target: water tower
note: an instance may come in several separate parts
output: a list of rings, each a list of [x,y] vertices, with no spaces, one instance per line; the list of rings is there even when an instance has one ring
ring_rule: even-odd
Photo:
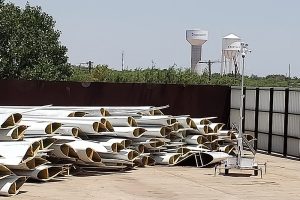
[[[191,71],[196,73],[198,66],[200,66],[199,60],[200,62],[201,60],[201,56],[202,46],[208,39],[208,31],[207,31],[196,29],[192,30],[187,30],[186,33],[186,39],[191,45]]]
[[[222,52],[221,71],[221,75],[236,72],[235,70],[237,70],[239,66],[240,60],[241,40],[239,37],[233,34],[230,34],[222,38]]]

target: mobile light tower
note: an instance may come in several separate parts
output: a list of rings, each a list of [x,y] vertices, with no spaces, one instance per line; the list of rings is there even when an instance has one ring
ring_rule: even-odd
[[[244,170],[242,169],[254,170],[254,175],[258,175],[258,170],[262,171],[258,167],[258,165],[255,160],[255,153],[256,153],[253,147],[252,146],[244,136],[243,133],[243,106],[244,94],[243,96],[244,90],[244,74],[245,62],[245,58],[248,52],[252,52],[248,48],[248,44],[241,42],[241,47],[240,52],[242,59],[242,68],[241,72],[242,78],[241,82],[240,111],[240,122],[238,131],[237,142],[237,151],[236,156],[232,156],[225,160],[224,166],[225,170],[225,174],[229,174],[229,169],[235,168]],[[245,144],[249,149],[252,153],[252,155],[246,155],[244,151],[243,144]]]
[[[191,45],[191,71],[195,73],[196,72],[197,72],[198,65],[200,65],[199,63],[201,60],[202,46],[208,39],[208,31],[196,29],[192,29],[194,30],[187,30],[186,33],[186,39]]]

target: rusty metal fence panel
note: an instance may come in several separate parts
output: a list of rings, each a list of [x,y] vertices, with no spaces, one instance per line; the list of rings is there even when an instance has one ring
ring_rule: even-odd
[[[231,89],[227,86],[186,85],[164,84],[128,83],[111,83],[91,82],[93,83],[44,81],[8,80],[0,80],[0,88],[1,92],[0,101],[0,105],[47,105],[49,104],[67,106],[140,106],[150,105],[153,106],[170,105],[170,108],[162,111],[166,114],[177,115],[190,115],[193,117],[199,117],[216,116],[218,121],[227,124],[229,123],[230,105],[230,99]]]

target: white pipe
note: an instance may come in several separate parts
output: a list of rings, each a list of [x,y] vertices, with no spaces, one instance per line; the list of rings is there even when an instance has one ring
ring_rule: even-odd
[[[136,113],[140,113],[140,114],[144,113],[148,113],[152,115],[160,115],[163,113],[159,110],[170,107],[168,106],[163,106],[159,107],[147,106],[141,107],[143,106],[125,107],[116,107],[113,106],[109,107],[102,107],[101,109],[101,113],[107,112],[106,113],[110,114],[108,115],[114,115],[122,113],[128,113],[126,114],[132,113],[132,114]]]
[[[230,130],[222,130],[217,134],[219,134],[219,138],[224,138],[224,140],[228,142],[232,142],[237,139],[238,133],[235,132]]]
[[[39,166],[40,165],[48,163],[48,161],[42,158],[36,157],[32,157],[34,158],[28,159],[18,164],[14,164],[15,162],[11,160],[6,160],[8,161],[12,161],[11,164],[8,162],[2,162],[2,164],[6,165],[9,169],[13,169],[26,170],[31,170]]]
[[[73,136],[59,135],[55,135],[51,137],[56,140],[55,144],[63,144],[69,142],[71,142],[77,140],[81,140],[81,138],[77,138]]]
[[[22,186],[25,182],[26,181],[26,177],[20,177],[13,175],[10,176],[0,180],[0,196],[12,196],[17,194]]]
[[[119,143],[125,148],[129,147],[132,143],[132,141],[128,139],[122,138],[108,138],[103,137],[95,139],[100,142],[105,142],[113,144],[114,143]]]
[[[221,130],[222,130],[222,129],[225,124],[221,123],[212,123],[208,126],[214,131],[212,132],[217,133]]]
[[[218,163],[230,157],[227,153],[221,152],[201,152],[200,155],[201,162],[199,163],[200,167],[203,167],[208,166],[213,164]]]
[[[40,148],[38,149],[43,150],[47,149],[58,139],[48,137],[44,137],[42,138],[25,138],[24,141],[28,141],[29,143],[36,142],[36,141],[39,142],[40,146]]]
[[[0,180],[13,174],[12,171],[5,166],[0,164]]]
[[[22,120],[21,124],[28,126],[28,127],[25,131],[24,135],[27,136],[39,136],[43,135],[52,134],[56,133],[61,126],[62,125],[61,123],[53,122],[44,122],[30,121]]]
[[[185,142],[188,144],[193,144],[197,145],[198,144],[202,144],[208,141],[206,137],[202,135],[189,135],[185,138]]]
[[[0,107],[0,113],[12,111],[14,112],[18,112],[22,113],[23,116],[38,116],[42,117],[47,116],[68,117],[81,117],[87,114],[86,112],[75,111],[69,110],[60,110],[48,109],[52,107],[50,107],[46,109],[34,110],[28,110],[28,108],[16,108],[12,107],[10,108],[6,108]]]
[[[190,117],[186,117],[178,116],[180,117],[176,117],[177,123],[178,121],[180,125],[184,128],[190,128],[190,126],[188,122],[190,122]]]
[[[22,139],[24,135],[24,131],[26,130],[27,126],[23,125],[19,125],[12,128],[8,129],[0,129],[0,141],[14,141]]]
[[[217,151],[218,150],[220,145],[219,146],[218,140],[216,140],[211,142],[209,141],[203,144],[207,146],[208,146],[210,150],[215,151]]]
[[[136,138],[141,137],[146,130],[144,128],[136,127],[114,127],[114,132],[108,133],[110,132],[102,133],[104,135],[111,135],[120,137],[131,138]]]
[[[135,166],[142,167],[147,166],[151,166],[155,165],[155,161],[152,157],[148,156],[141,155],[137,157],[133,160],[133,161],[135,165]]]
[[[64,119],[57,119],[59,120],[52,118],[34,118],[30,117],[32,118],[25,118],[23,119],[28,120],[40,122],[44,121],[49,122],[57,122],[61,123],[66,126],[70,126],[79,127],[83,132],[88,133],[97,133],[104,132],[108,131],[106,127],[101,123],[96,121],[89,121],[77,120],[73,120],[72,117],[62,120]]]
[[[132,161],[123,160],[110,158],[106,158],[102,159],[102,161],[106,166],[117,165],[131,165],[133,164]]]
[[[131,146],[127,148],[132,149],[136,151],[141,154],[142,153],[143,153],[148,150],[145,146],[144,144],[134,144]]]
[[[40,147],[40,143],[39,142],[35,142],[17,141],[14,141],[10,142],[1,142],[0,149],[0,155],[1,155],[5,158],[0,157],[0,162],[5,159],[14,159],[12,158],[18,157],[18,159],[20,159],[19,163],[26,160],[28,158],[36,156],[37,153]]]
[[[137,123],[135,119],[133,117],[129,116],[109,116],[105,117],[100,117],[103,118],[110,122],[110,124],[114,127],[137,127]],[[84,117],[85,120],[85,118],[89,119],[89,118],[93,119],[95,117]]]
[[[12,128],[18,124],[21,120],[22,119],[22,115],[18,113],[9,114],[7,113],[4,113],[0,114],[0,128],[3,129]]]
[[[209,133],[204,136],[209,140],[207,141],[212,142],[220,141],[223,140],[219,138],[218,135],[219,134],[213,133]]]
[[[229,154],[234,151],[235,148],[234,145],[230,144],[231,145],[227,145],[219,147],[219,151],[224,152]]]
[[[123,150],[122,150],[116,154],[106,154],[102,156],[106,158],[111,158],[124,160],[131,161],[139,155],[137,151],[129,149],[125,149]]]
[[[137,113],[139,112],[137,111],[109,111],[103,108],[101,108],[100,111],[100,116],[108,117],[109,116],[126,116],[139,117],[142,115]]]
[[[172,130],[170,128],[166,127],[154,128],[156,127],[145,127],[145,131],[146,130],[143,135],[144,136],[159,137],[164,137],[169,134]]]
[[[164,109],[169,107],[169,105],[165,105],[167,106],[154,107],[156,106],[52,106],[47,108],[47,110],[60,110],[85,111],[89,112],[89,113],[94,110],[100,111],[101,108],[106,109],[110,111],[122,111],[124,112],[129,111],[133,112],[132,111],[136,112],[137,111],[154,111]],[[0,106],[0,108],[21,109],[29,109],[36,108],[36,106]]]
[[[201,134],[206,134],[214,132],[212,128],[211,129],[209,125],[197,125],[197,130],[199,130]]]
[[[75,139],[72,141],[67,142],[66,140],[66,143],[74,142],[82,145],[83,146],[87,147],[87,148],[89,147],[93,149],[97,152],[104,153],[110,153],[114,151],[107,149],[110,148],[115,149],[110,145],[114,143],[107,143],[101,144],[101,142],[97,141],[89,140],[85,140],[77,139],[73,138]],[[119,145],[118,148],[121,148]],[[105,147],[106,145],[107,147],[107,148]],[[60,138],[62,138],[61,136]]]
[[[57,131],[58,134],[65,136],[71,136],[78,137],[81,133],[81,129],[77,127],[68,126],[64,126],[64,125],[60,127]]]
[[[78,156],[77,153],[75,151],[70,145],[66,144],[53,144],[50,148],[54,150],[51,153],[50,151],[50,155],[54,155],[52,156],[62,159],[72,159],[76,158],[77,160]]]
[[[62,172],[62,167],[56,166],[45,165],[41,165],[32,170],[14,170],[14,173],[19,176],[24,176],[40,181],[48,181],[52,179]]]
[[[180,147],[176,149],[176,153],[180,153],[181,155],[182,156],[183,156],[190,152],[191,150],[185,147]]]
[[[211,151],[206,145],[200,144],[202,145],[188,145],[184,147],[187,148],[191,150],[192,151],[201,151],[199,152],[207,151]]]
[[[153,138],[141,137],[133,140],[136,142],[140,142],[140,144],[143,144],[146,148],[150,149],[151,148],[158,148],[163,146],[164,144],[165,146],[165,142],[160,139],[162,138]]]
[[[110,122],[104,118],[102,118],[100,122],[104,125],[107,130],[108,131],[113,132],[114,130],[114,129]]]
[[[102,153],[117,152],[118,152],[125,148],[124,147],[121,143],[113,142],[98,142],[91,141],[90,140],[89,147],[93,148],[96,152]]]
[[[135,119],[138,124],[138,125],[143,126],[156,125],[163,126],[167,126],[172,124],[176,122],[176,119],[170,116],[143,116],[139,118],[137,118]]]
[[[147,158],[142,156],[139,156],[137,157],[133,160],[134,166],[139,167],[144,167],[147,160]]]
[[[201,135],[201,132],[195,129],[191,128],[181,128],[175,131],[172,131],[170,134],[180,138],[184,138],[188,135]]]
[[[102,117],[47,117],[46,120],[52,121],[54,120],[59,121],[65,124],[67,124],[70,122],[76,121],[81,122],[86,122],[90,124],[94,122],[98,122],[101,129],[103,130],[100,131],[114,131],[113,127],[109,121]],[[36,120],[38,119],[33,117],[34,120]],[[29,118],[23,118],[26,120]],[[75,124],[72,126],[76,126]],[[44,117],[43,119],[45,119]]]
[[[97,145],[91,146],[93,145],[91,142],[79,140],[77,140],[72,142],[66,143],[74,149],[77,154],[79,159],[87,163],[101,163],[101,159],[98,153],[91,147],[97,147],[95,146]],[[100,147],[102,145],[98,145],[96,146]]]
[[[147,166],[154,166],[155,165],[155,161],[152,157],[148,156],[142,156],[144,160],[145,158],[144,165]]]
[[[231,135],[229,134],[234,132],[230,130],[220,130],[218,134],[221,136],[229,136]]]
[[[202,118],[192,118],[192,119],[196,125],[208,125],[212,123],[210,120],[212,119],[216,119],[218,117],[206,117]]]
[[[176,164],[177,161],[180,156],[180,154],[178,153],[161,153],[163,154],[155,155],[153,157],[154,159],[156,164],[167,165],[172,165]]]

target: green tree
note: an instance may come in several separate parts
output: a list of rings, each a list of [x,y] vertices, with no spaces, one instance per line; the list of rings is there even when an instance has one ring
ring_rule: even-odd
[[[55,29],[55,22],[53,18],[41,10],[41,7],[32,7],[27,3],[24,9],[11,3],[6,3],[2,0],[0,0],[0,78],[5,79],[19,79],[42,80],[67,80],[72,74],[72,70],[71,65],[67,63],[68,57],[66,56],[67,48],[60,43],[59,39],[61,32]]]

